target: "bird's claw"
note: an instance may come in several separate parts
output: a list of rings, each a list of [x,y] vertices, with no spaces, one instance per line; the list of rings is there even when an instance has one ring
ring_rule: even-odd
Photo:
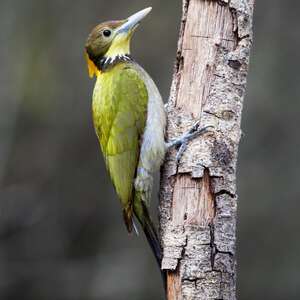
[[[188,143],[193,139],[200,135],[204,134],[205,133],[210,129],[214,129],[214,126],[210,125],[199,129],[200,123],[200,121],[197,121],[187,133],[183,134],[180,138],[172,140],[171,142],[167,143],[167,147],[169,148],[174,147],[179,148],[176,157],[176,165],[178,165],[183,154],[187,148]]]
[[[198,130],[198,129],[200,125],[200,121],[197,121],[191,128],[188,132],[188,133],[192,133]]]
[[[187,144],[187,142],[183,142],[179,148],[176,155],[176,165],[178,165],[182,156],[185,151],[187,147],[188,142]]]

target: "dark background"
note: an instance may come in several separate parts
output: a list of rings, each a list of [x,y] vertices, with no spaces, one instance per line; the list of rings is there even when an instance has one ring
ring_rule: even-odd
[[[88,33],[94,25],[105,20],[123,18],[147,6],[154,6],[151,15],[144,21],[134,37],[132,48],[135,59],[140,62],[156,81],[164,99],[168,97],[181,13],[181,1],[139,0],[132,1],[70,0],[0,0],[0,186],[0,300],[64,300],[163,299],[158,271],[143,237],[128,236],[122,221],[120,207],[105,171],[91,121],[91,95],[94,82],[88,78],[83,53],[83,47]],[[241,142],[239,161],[238,288],[239,300],[262,299],[300,299],[299,177],[300,165],[298,157],[300,144],[298,129],[300,101],[299,54],[300,38],[299,2],[290,0],[257,0],[255,11],[255,42],[252,54],[247,96],[245,102],[242,127],[245,134]]]

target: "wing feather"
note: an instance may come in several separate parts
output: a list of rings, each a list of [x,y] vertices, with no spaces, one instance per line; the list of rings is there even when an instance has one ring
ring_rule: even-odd
[[[106,165],[116,191],[123,206],[125,221],[129,230],[130,228],[132,212],[133,184],[139,157],[140,140],[145,128],[146,120],[148,97],[147,89],[143,81],[135,69],[125,64],[115,66],[110,72],[102,73],[98,78],[95,89],[93,99],[93,116],[94,124],[104,157]]]

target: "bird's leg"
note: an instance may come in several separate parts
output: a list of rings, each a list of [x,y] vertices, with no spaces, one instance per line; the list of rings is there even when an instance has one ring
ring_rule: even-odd
[[[210,128],[215,128],[212,126],[207,126],[199,129],[200,121],[197,121],[188,132],[185,133],[178,138],[174,139],[167,143],[165,144],[168,150],[173,147],[179,148],[176,157],[176,163],[178,164],[182,156],[186,149],[189,142],[198,136],[203,134],[209,131]]]

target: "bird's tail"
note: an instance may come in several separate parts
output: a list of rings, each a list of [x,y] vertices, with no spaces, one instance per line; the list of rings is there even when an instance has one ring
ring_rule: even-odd
[[[147,208],[143,201],[139,201],[139,203],[135,203],[134,208],[134,212],[136,217],[140,223],[149,244],[152,250],[157,262],[160,268],[162,256],[161,253],[161,249],[159,239],[154,225],[151,219]]]
[[[154,255],[159,268],[161,272],[162,277],[165,287],[166,285],[166,276],[165,272],[161,270],[161,267],[162,255],[160,243],[155,226],[151,219],[146,203],[142,200],[141,193],[137,192],[136,193],[134,201],[134,213],[139,222],[140,223],[146,237],[149,245]]]

